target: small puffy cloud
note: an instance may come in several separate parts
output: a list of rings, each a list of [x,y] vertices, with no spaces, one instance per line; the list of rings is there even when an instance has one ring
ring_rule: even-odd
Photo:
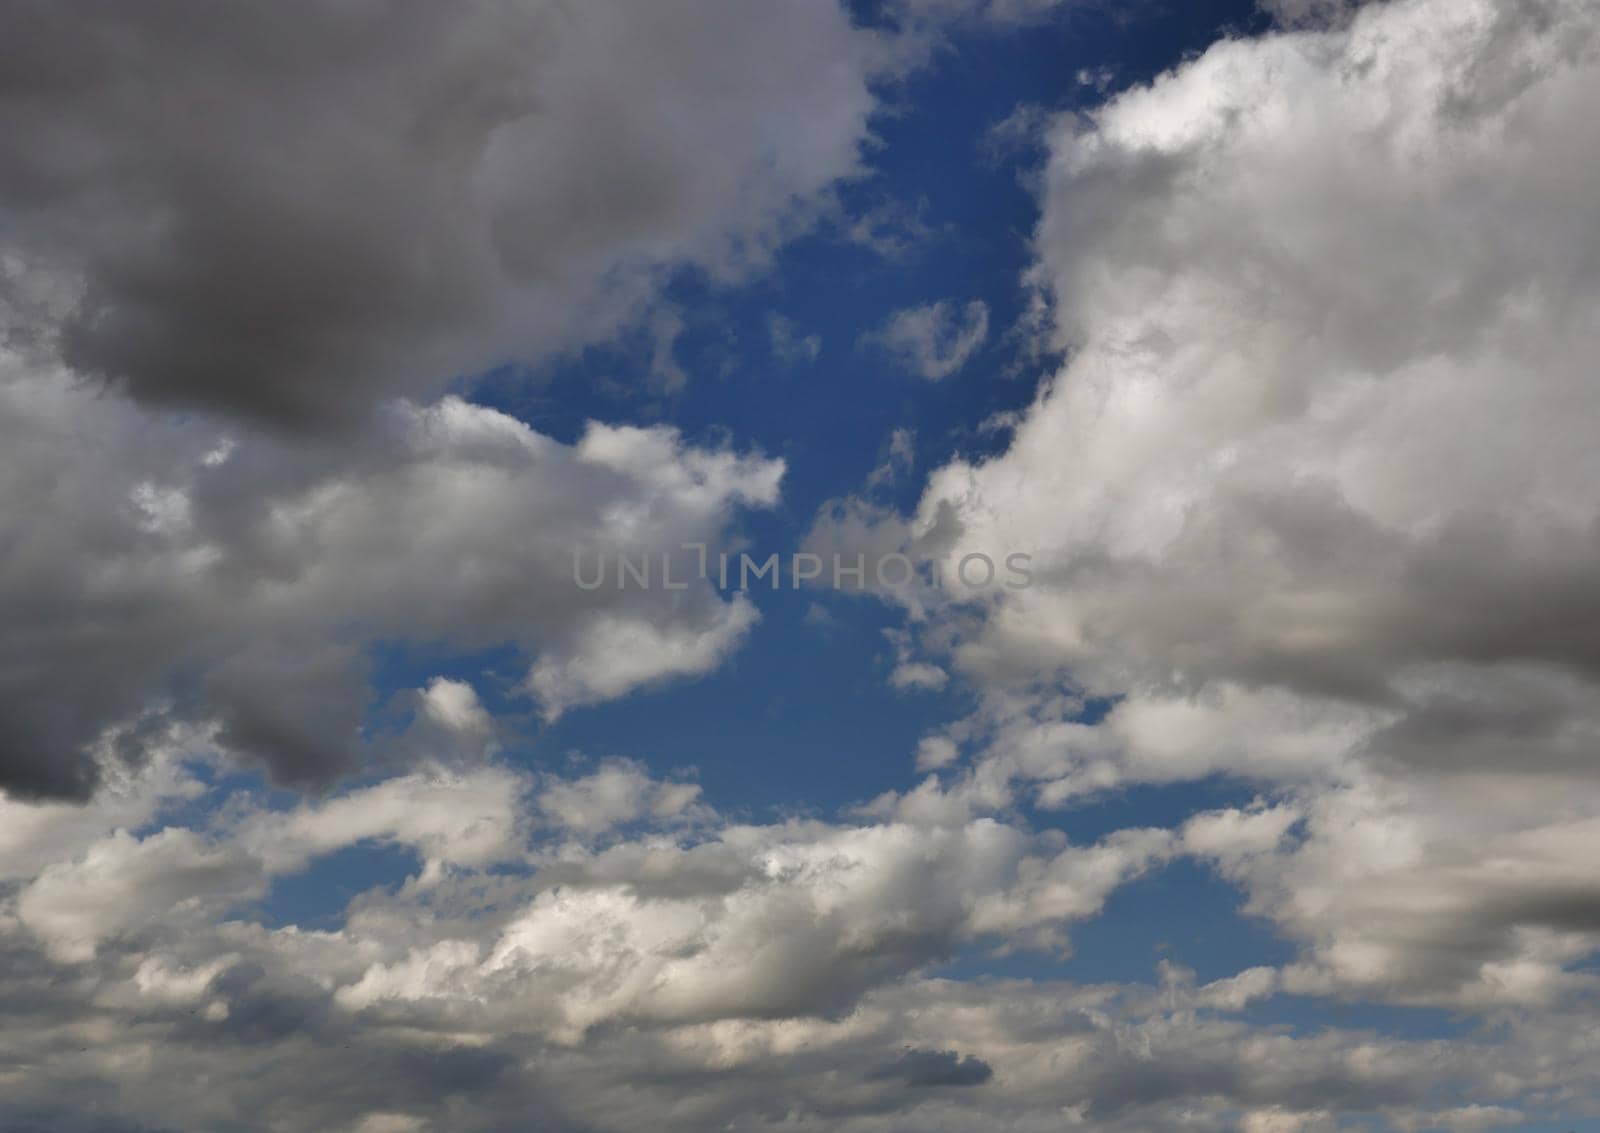
[[[868,475],[865,486],[868,491],[891,485],[911,470],[916,461],[915,431],[905,428],[897,428],[892,431],[885,445],[882,462]]]
[[[920,691],[929,692],[941,690],[948,683],[949,674],[939,666],[916,658],[916,644],[913,636],[905,631],[890,629],[883,632],[895,650],[895,659],[887,681],[891,687],[901,692]]]
[[[1186,821],[1182,831],[1184,847],[1189,853],[1214,859],[1229,864],[1276,850],[1302,813],[1291,805],[1242,811],[1238,809],[1204,812]]]
[[[423,1119],[399,1113],[374,1112],[366,1115],[350,1128],[350,1133],[426,1133],[429,1124]]]
[[[645,818],[657,823],[683,819],[696,807],[701,788],[691,783],[662,781],[652,778],[644,766],[631,760],[615,759],[606,761],[595,773],[575,779],[553,780],[537,793],[535,807],[546,822],[580,837],[590,837]]]
[[[719,605],[704,625],[658,626],[642,620],[601,613],[576,626],[559,654],[539,658],[529,674],[528,687],[539,700],[546,718],[553,721],[571,708],[616,698],[641,686],[677,677],[701,675],[711,671],[740,644],[761,615],[742,593],[731,602]]]
[[[770,350],[774,360],[782,367],[786,368],[815,361],[820,353],[823,344],[820,335],[803,333],[793,320],[777,312],[768,314],[767,323]]]
[[[1044,145],[1047,130],[1055,115],[1046,108],[1037,104],[1024,102],[1018,105],[1005,117],[993,122],[985,131],[979,144],[979,152],[989,162],[997,165],[1021,155],[1032,153]],[[1085,72],[1079,75],[1080,84],[1095,82]]]
[[[1243,1115],[1240,1122],[1240,1133],[1333,1133],[1338,1127],[1336,1116],[1324,1111],[1293,1111],[1278,1106],[1251,1110]]]
[[[987,304],[980,300],[973,300],[961,306],[945,299],[933,303],[897,311],[879,328],[864,339],[866,344],[880,349],[907,371],[931,381],[942,380],[959,371],[981,347],[988,335],[989,313]]]
[[[741,1016],[828,1015],[843,1009],[870,987],[952,952],[959,944],[1025,932],[1056,948],[1062,924],[1091,915],[1117,886],[1148,867],[1165,843],[1138,833],[1096,846],[1053,851],[1016,830],[986,820],[944,828],[901,825],[724,827],[707,847],[745,863],[726,885],[705,891],[669,886],[670,872],[697,864],[694,856],[680,849],[638,861],[620,878],[606,869],[613,850],[592,860],[563,858],[560,886],[539,893],[487,949],[444,943],[408,948],[404,955],[371,968],[342,999],[350,1008],[395,1013],[451,1011],[479,997],[513,997],[563,1041],[574,1041],[604,1021],[683,1022]],[[638,810],[636,784],[579,782],[554,802],[595,830]]]
[[[938,691],[948,683],[948,674],[936,665],[924,662],[904,662],[896,665],[889,675],[889,682],[892,687],[900,691]]]
[[[481,736],[493,731],[492,719],[482,705],[473,687],[467,682],[436,676],[419,694],[421,710],[426,719],[452,732],[468,736]]]
[[[919,771],[933,770],[953,764],[959,756],[959,748],[950,738],[940,735],[926,736],[918,743],[916,765]]]

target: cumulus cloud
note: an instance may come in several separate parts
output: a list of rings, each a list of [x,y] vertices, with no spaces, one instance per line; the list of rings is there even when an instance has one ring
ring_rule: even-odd
[[[631,760],[611,759],[590,775],[551,783],[538,795],[537,808],[552,825],[588,838],[619,826],[647,818],[657,823],[689,817],[695,810],[701,789],[692,783],[664,782],[654,779],[642,765]]]
[[[1059,1127],[1063,1119],[1116,1131],[1318,1128],[1331,1116],[1360,1116],[1392,1129],[1483,1128],[1521,1119],[1546,1091],[1590,1089],[1595,1068],[1586,1020],[1555,1003],[1490,1042],[1387,1038],[1329,1027],[1305,1035],[1253,1024],[1243,1013],[1280,989],[1311,990],[1305,972],[1257,967],[1210,983],[1163,962],[1156,987],[940,978],[938,964],[991,945],[1069,952],[1071,926],[1098,913],[1116,888],[1186,851],[1214,857],[1236,878],[1293,846],[1297,810],[1283,806],[1207,812],[1178,832],[1126,829],[1085,845],[992,816],[933,822],[891,817],[739,823],[699,810],[694,788],[617,759],[576,777],[527,775],[493,764],[467,774],[444,768],[395,776],[288,807],[221,781],[193,779],[175,750],[76,812],[72,828],[41,822],[32,840],[13,833],[3,866],[20,884],[0,889],[0,990],[17,1025],[0,1033],[0,1051],[27,1071],[3,1072],[6,1120],[68,1130],[95,1128],[93,1113],[112,1112],[131,1127],[498,1128],[536,1113],[545,1129],[698,1129],[741,1123],[847,1130]],[[323,931],[261,922],[254,902],[277,881],[340,849],[376,839],[417,849],[414,876],[358,894]],[[1383,901],[1383,886],[1356,880],[1382,853],[1352,864],[1336,902]],[[1328,902],[1307,889],[1309,916]],[[212,1090],[176,1088],[202,1075]],[[148,1073],[154,1060],[183,1074]]]
[[[988,692],[969,728],[979,755],[942,780],[940,806],[1060,805],[1118,784],[1237,775],[1304,802],[1306,825],[1295,838],[1236,867],[1256,907],[1307,946],[1301,985],[1431,1003],[1541,1002],[1588,985],[1575,967],[1594,950],[1579,842],[1600,807],[1594,752],[1600,561],[1597,353],[1600,299],[1593,184],[1600,139],[1590,108],[1600,94],[1600,12],[1567,0],[1512,5],[1404,0],[1362,7],[1340,28],[1232,41],[1052,132],[1033,280],[1054,299],[1055,344],[1070,359],[1021,420],[1003,456],[938,469],[909,519],[846,508],[822,525],[859,543],[883,538],[954,563],[962,554],[1017,547],[1034,553],[1032,587],[984,595],[981,621],[953,620],[949,661]],[[1502,870],[1515,875],[1519,899],[1499,888]]]
[[[81,811],[75,831],[50,835],[49,862],[19,848],[5,864],[24,884],[0,892],[0,948],[8,958],[0,991],[29,1024],[30,1072],[9,1082],[2,1111],[71,1130],[83,1112],[64,1082],[92,1079],[99,1103],[128,1121],[177,1126],[295,1122],[325,1129],[405,1120],[487,1129],[532,1105],[554,1107],[550,1128],[636,1128],[644,1109],[660,1108],[670,1129],[722,1124],[752,1104],[763,1080],[792,1079],[781,1099],[826,1124],[927,1105],[935,1128],[974,1120],[961,1096],[1007,1075],[1006,1110],[1018,1117],[1076,1103],[1115,1119],[1132,1101],[1114,1068],[1136,1066],[1135,1045],[1167,1044],[1163,1058],[1188,1058],[1188,1037],[1160,1038],[1165,1011],[1114,989],[979,988],[928,977],[930,966],[989,943],[1066,950],[1070,925],[1095,913],[1118,886],[1161,863],[1176,845],[1163,831],[1125,831],[1085,846],[989,818],[939,826],[896,821],[729,823],[703,807],[685,827],[697,790],[618,760],[576,778],[524,776],[501,766],[408,773],[286,808],[226,784],[170,790],[182,767],[175,752],[154,762],[119,802],[105,794]],[[420,861],[412,878],[359,895],[325,931],[261,924],[254,902],[283,877],[345,847],[376,840],[415,848]],[[209,1077],[213,1091],[169,1090],[133,1050]],[[1224,1011],[1251,993],[1205,986],[1171,994]],[[1066,1086],[1047,1049],[1066,1041],[1082,1052]],[[229,803],[193,826],[196,800],[215,791]],[[138,798],[152,833],[117,827]],[[684,1094],[683,1082],[709,1074],[726,1086]],[[843,1084],[847,1096],[815,1088],[826,1077]],[[940,1043],[959,1026],[961,1050]],[[608,1087],[632,1079],[645,1094]]]
[[[775,362],[781,367],[787,368],[806,363],[814,362],[821,352],[822,344],[821,336],[815,333],[803,333],[793,320],[777,312],[768,315],[767,324],[770,351]]]
[[[432,723],[453,733],[470,736],[483,736],[492,732],[494,725],[489,713],[485,710],[472,686],[467,682],[436,676],[424,690],[419,690],[419,701],[423,715]]]
[[[667,267],[693,263],[722,278],[740,273],[793,231],[830,183],[855,171],[882,46],[834,4],[784,4],[762,14],[735,0],[671,0],[640,10],[612,3],[478,2],[450,12],[391,0],[357,7],[328,3],[240,12],[197,2],[162,5],[7,3],[0,106],[0,222],[6,266],[0,296],[12,332],[53,348],[78,372],[114,382],[145,403],[197,405],[298,428],[349,419],[390,395],[429,395],[452,376],[593,341],[636,310]]]
[[[91,845],[79,860],[49,866],[21,892],[16,903],[16,915],[24,926],[46,944],[54,958],[67,961],[90,960],[102,939],[154,923],[155,918],[192,920],[260,893],[260,879],[248,858],[230,847],[215,847],[191,830],[168,828],[141,840],[120,829]]]
[[[12,616],[0,655],[0,784],[28,794],[84,795],[110,760],[134,759],[174,725],[198,730],[198,739],[264,764],[284,783],[327,783],[377,755],[359,731],[369,693],[367,646],[374,641],[412,638],[467,652],[511,643],[530,654],[526,690],[551,715],[673,676],[703,673],[735,647],[756,616],[748,603],[723,602],[703,583],[688,591],[583,590],[575,582],[574,555],[637,555],[690,542],[717,543],[739,508],[774,504],[783,465],[759,456],[688,446],[672,429],[591,425],[574,445],[559,444],[510,417],[457,399],[391,405],[378,429],[357,433],[337,450],[247,433],[234,437],[196,420],[154,420],[119,398],[96,396],[61,372],[38,369],[11,354],[0,358],[0,433],[7,447],[0,496],[14,517],[0,578]],[[415,742],[481,752],[495,740],[470,687],[437,681],[419,696]],[[388,757],[407,758],[405,744],[388,744]]]
[[[856,827],[797,824],[765,827],[727,826],[693,849],[663,846],[643,861],[623,848],[620,875],[605,850],[593,862],[563,856],[558,885],[539,892],[491,941],[444,940],[408,948],[391,962],[373,966],[340,997],[344,1005],[397,1017],[446,1015],[491,998],[544,1024],[558,1041],[575,1042],[609,1019],[662,1024],[742,1017],[834,1016],[846,1012],[867,989],[949,954],[963,942],[1031,933],[1041,946],[1064,947],[1060,926],[1092,914],[1116,885],[1148,868],[1164,843],[1133,834],[1102,846],[1055,848],[988,819],[962,827],[932,828],[893,823]],[[703,856],[737,865],[720,884],[686,889],[673,875],[699,867]]]
[[[982,300],[973,300],[960,307],[946,299],[929,304],[905,309],[893,314],[882,327],[868,335],[865,341],[883,351],[905,369],[929,381],[942,380],[959,371],[981,347],[988,335],[988,306]]]

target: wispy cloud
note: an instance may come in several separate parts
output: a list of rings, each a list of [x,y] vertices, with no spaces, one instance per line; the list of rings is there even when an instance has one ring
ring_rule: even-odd
[[[942,380],[961,370],[981,347],[988,337],[989,307],[983,300],[972,300],[962,305],[942,300],[933,303],[897,311],[879,328],[864,338],[864,345],[880,349],[906,370],[930,381]]]

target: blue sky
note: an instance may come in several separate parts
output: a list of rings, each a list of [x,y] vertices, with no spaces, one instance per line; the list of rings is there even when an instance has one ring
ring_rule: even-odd
[[[1186,4],[1181,13],[1066,9],[1024,26],[976,26],[957,42],[947,42],[887,98],[862,175],[840,188],[847,218],[886,208],[920,232],[903,252],[887,257],[828,224],[779,251],[770,270],[742,287],[715,287],[694,270],[676,276],[664,294],[687,324],[672,353],[696,378],[669,396],[637,395],[633,383],[604,384],[648,365],[647,344],[594,348],[531,373],[521,367],[461,382],[472,399],[510,411],[551,436],[573,441],[589,419],[670,424],[693,441],[749,444],[786,461],[782,503],[772,512],[746,516],[745,529],[762,552],[795,550],[827,501],[855,494],[885,457],[894,430],[913,433],[918,472],[961,454],[977,459],[1005,445],[1006,431],[979,429],[992,416],[1025,410],[1055,359],[1037,356],[1037,341],[1022,325],[1031,296],[1024,281],[1039,204],[1028,187],[1044,159],[1037,137],[1025,136],[998,155],[990,132],[1024,107],[1050,113],[1090,108],[1121,86],[1147,80],[1230,31],[1262,23],[1253,4]],[[742,806],[840,808],[901,784],[917,740],[933,723],[962,716],[971,706],[959,687],[938,696],[894,696],[882,687],[888,650],[880,630],[899,624],[896,614],[871,601],[787,588],[760,596],[762,628],[724,669],[692,684],[669,684],[625,702],[569,717],[531,738],[530,758],[559,759],[568,750],[629,753],[663,770],[694,765],[711,791]],[[949,299],[987,303],[992,333],[959,374],[945,382],[923,382],[869,342],[889,312]],[[767,320],[776,314],[822,342],[815,359],[790,363],[773,355]],[[884,488],[887,503],[912,507],[921,491],[920,476],[905,473]],[[805,623],[805,613],[819,603],[837,620],[825,631]],[[394,687],[411,688],[428,672],[401,670]],[[749,759],[752,743],[775,747],[769,758]],[[1085,83],[1084,70],[1110,76]]]
[[[1228,33],[1262,24],[1252,3],[1218,3],[1130,13],[1068,9],[1022,27],[982,27],[934,50],[932,60],[892,93],[861,178],[841,189],[847,216],[889,208],[922,231],[902,254],[891,255],[854,243],[833,224],[781,250],[769,272],[743,287],[716,287],[691,270],[674,279],[664,295],[688,323],[672,354],[695,377],[681,391],[658,398],[601,383],[637,372],[645,347],[595,348],[532,373],[520,368],[462,382],[465,395],[515,414],[551,436],[575,440],[587,419],[671,424],[694,441],[734,439],[785,459],[784,501],[774,514],[749,517],[750,538],[764,550],[798,548],[819,507],[856,491],[884,458],[892,430],[914,433],[918,468],[937,466],[959,452],[977,458],[1004,445],[1004,430],[978,430],[992,415],[1025,409],[1051,365],[1022,326],[1030,296],[1023,282],[1039,205],[1027,185],[1038,175],[1043,151],[1031,134],[1002,146],[990,134],[1021,107],[1049,113],[1089,109],[1120,87],[1147,80]],[[834,814],[904,784],[921,735],[972,710],[968,690],[898,694],[885,686],[891,650],[881,634],[900,620],[873,600],[788,589],[756,594],[764,619],[745,647],[717,672],[690,683],[672,683],[532,729],[516,759],[559,771],[575,756],[631,755],[662,775],[689,769],[719,806],[760,818],[789,813]],[[1270,934],[1234,917],[1241,895],[1199,870],[1177,868],[1129,893],[1094,943],[1063,967],[1047,960],[1029,965],[1032,972],[1084,980],[1150,980],[1164,943],[1175,959],[1226,974],[1272,955]],[[944,382],[921,381],[868,341],[888,312],[951,298],[988,304],[992,334],[958,374]],[[1084,841],[1120,827],[1167,824],[1199,809],[1251,800],[1249,784],[1175,787],[1171,800],[1124,791],[1075,812],[1030,816]],[[789,363],[774,356],[767,321],[775,314],[822,341],[816,358]],[[329,863],[330,876],[355,887],[404,878],[410,861],[366,861],[375,873],[348,875],[352,863]],[[288,920],[326,910],[314,872],[277,911]],[[414,687],[441,669],[436,659],[395,672],[390,693]],[[906,474],[885,493],[893,504],[914,506],[920,484]],[[835,619],[821,629],[804,616],[819,604]],[[508,657],[503,679],[514,686],[518,667]]]

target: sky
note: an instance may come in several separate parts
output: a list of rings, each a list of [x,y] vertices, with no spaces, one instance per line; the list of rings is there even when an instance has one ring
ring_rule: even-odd
[[[1600,152],[1600,9],[1590,0],[337,0],[276,5],[0,0],[0,1036],[0,1129],[22,1133],[813,1131],[820,1133],[1459,1133],[1600,1131]]]

